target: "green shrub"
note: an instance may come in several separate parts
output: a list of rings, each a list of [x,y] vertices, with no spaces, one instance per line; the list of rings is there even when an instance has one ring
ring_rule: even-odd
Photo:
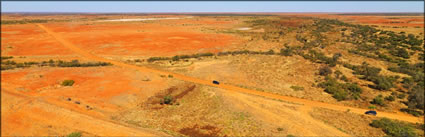
[[[172,61],[179,61],[180,59],[181,58],[177,55],[172,57]]]
[[[374,76],[376,77],[371,77],[371,81],[376,84],[375,85],[374,88],[380,90],[387,90],[395,86],[394,85],[393,82],[395,81],[389,77],[383,76]]]
[[[326,66],[322,67],[319,69],[319,74],[323,76],[326,76],[332,74],[332,69],[331,71],[330,67]]]
[[[422,109],[422,111],[425,107],[424,106],[425,97],[424,99],[424,87],[420,85],[417,85],[415,86],[409,90],[408,103],[409,108],[416,109]]]
[[[407,50],[403,48],[398,48],[393,52],[391,53],[395,56],[401,57],[407,59],[409,58],[409,54]]]
[[[300,86],[291,86],[290,88],[294,90],[295,91],[305,90],[304,89],[304,88]]]
[[[319,87],[325,88],[325,92],[332,94],[333,97],[339,101],[343,100],[352,99],[357,99],[359,98],[361,93],[362,93],[362,90],[357,84],[353,83],[338,83],[336,79],[329,76],[326,76],[325,81],[318,84]]]
[[[344,86],[344,88],[349,90],[351,92],[351,96],[355,99],[361,98],[360,97],[361,92],[362,94],[362,89],[355,83],[346,83]]]
[[[384,98],[383,100],[382,95],[379,95],[375,97],[370,103],[375,104],[382,106],[386,105],[384,103]]]
[[[395,101],[395,97],[391,95],[386,97],[385,96],[385,100],[390,101]]]
[[[415,137],[417,136],[412,126],[404,123],[393,121],[387,118],[383,118],[378,120],[373,120],[371,124],[370,124],[372,127],[381,128],[386,134],[390,136],[401,137]]]
[[[172,96],[170,95],[168,95],[163,98],[163,103],[166,104],[171,104],[173,100]]]
[[[81,137],[82,135],[82,133],[80,132],[75,132],[71,133],[65,137]]]
[[[369,109],[376,109],[376,106],[372,105],[368,106]]]
[[[64,80],[61,85],[64,86],[72,86],[74,84],[74,80]]]

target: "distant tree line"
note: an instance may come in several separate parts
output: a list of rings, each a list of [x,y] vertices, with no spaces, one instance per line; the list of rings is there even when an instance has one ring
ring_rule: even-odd
[[[111,63],[103,62],[93,62],[81,63],[77,60],[73,60],[68,62],[66,61],[59,60],[55,61],[52,60],[39,62],[24,62],[18,63],[14,61],[6,60],[7,61],[2,61],[1,68],[1,70],[6,70],[18,68],[25,68],[33,66],[42,66],[61,67],[89,67],[104,66],[108,66],[112,65]]]
[[[1,20],[1,24],[5,25],[12,24],[20,24],[35,23],[46,23],[50,20],[38,19],[34,19],[30,20],[28,19],[24,19],[22,20]]]

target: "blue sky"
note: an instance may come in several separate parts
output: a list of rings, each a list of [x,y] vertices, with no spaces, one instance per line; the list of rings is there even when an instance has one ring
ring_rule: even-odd
[[[1,11],[4,12],[419,12],[424,13],[424,1],[408,1],[404,2],[400,1],[384,1],[380,2],[360,1],[318,1],[314,2],[310,1],[270,1],[266,2],[256,1],[175,1],[173,2],[169,1],[165,2],[135,1],[117,2],[119,1],[92,1],[88,2],[80,1],[57,2],[41,1],[20,1],[11,2],[13,1],[1,1]]]

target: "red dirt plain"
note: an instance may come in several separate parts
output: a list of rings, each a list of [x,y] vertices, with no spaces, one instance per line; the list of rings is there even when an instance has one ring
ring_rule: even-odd
[[[2,97],[2,132],[2,136],[15,135],[53,135],[68,134],[75,131],[80,131],[84,133],[94,133],[97,135],[131,135],[131,133],[127,134],[121,134],[124,132],[109,132],[91,127],[95,123],[73,127],[71,126],[80,123],[80,119],[103,122],[98,119],[108,122],[109,115],[124,108],[134,107],[136,100],[144,99],[167,87],[169,83],[164,79],[152,74],[138,72],[116,67],[90,68],[46,68],[37,68],[14,71],[10,71],[6,73],[2,72],[1,76],[2,78]],[[75,84],[71,87],[60,86],[61,80],[70,79],[75,80]],[[59,111],[70,111],[75,113],[63,113]],[[45,126],[54,127],[51,131]],[[81,102],[77,105],[75,101]],[[87,109],[87,106],[93,109]],[[95,117],[95,120],[89,117]],[[149,81],[144,80],[149,78]],[[68,98],[72,99],[69,102]]]
[[[2,55],[24,56],[29,55],[35,56],[38,55],[69,55],[73,54],[69,49],[63,48],[60,44],[53,40],[47,35],[43,35],[43,31],[33,24],[24,24],[20,25],[1,25],[2,29],[2,38],[1,45]],[[7,49],[11,47],[11,51]]]
[[[155,23],[133,22],[93,22],[59,23],[48,23],[44,25],[61,35],[76,45],[95,54],[106,55],[152,56],[172,56],[178,54],[192,54],[202,52],[218,52],[229,47],[237,44],[238,38],[233,35],[201,32],[198,26],[182,26],[183,23],[191,22],[192,19],[180,19],[176,20],[156,20]],[[27,24],[23,25],[2,25],[2,29],[4,33],[2,37],[2,51],[9,46],[13,48],[9,51],[2,54],[20,56],[31,55],[68,55],[73,54],[68,50],[63,48],[60,44],[49,37],[41,33],[41,30],[33,24]],[[204,21],[197,22],[204,27],[212,27],[208,24],[228,24],[233,22],[227,21],[215,21],[207,19]],[[23,37],[27,38],[24,40],[20,39]]]
[[[75,68],[57,68],[47,67],[10,70],[1,72],[2,94],[2,136],[25,135],[64,135],[78,130],[85,135],[115,135],[119,136],[138,135],[163,135],[160,133],[152,132],[111,121],[110,115],[123,109],[135,106],[134,102],[145,99],[174,83],[174,82],[150,73],[112,66],[111,67]],[[45,23],[44,25],[74,45],[97,56],[113,55],[118,56],[171,56],[181,54],[190,54],[208,52],[216,52],[236,48],[244,41],[234,35],[202,31],[206,29],[224,29],[233,28],[240,22],[231,20],[217,20],[210,18],[198,17],[199,21],[193,18],[172,20],[160,20],[144,22],[96,22],[92,21],[58,22]],[[29,61],[35,56],[73,56],[77,55],[34,24],[21,24],[19,25],[1,25],[2,31],[1,52],[2,56],[27,56]],[[339,19],[352,20],[360,22],[368,21],[373,23],[388,22],[380,17],[375,17],[367,21],[368,16],[351,17],[347,16],[338,16]],[[61,81],[71,79],[75,81],[74,86],[69,87],[60,86]],[[294,20],[281,23],[297,27]],[[94,18],[99,16],[76,16],[75,18]],[[329,19],[337,15],[319,15]],[[410,23],[418,21],[423,23],[423,19],[412,19]],[[127,16],[124,18],[143,18],[138,16]],[[70,16],[60,16],[64,19],[74,18]],[[55,16],[40,16],[35,18],[53,17]],[[107,15],[108,19],[117,17]],[[90,106],[92,110],[87,109],[86,106]],[[313,16],[311,13],[304,16]],[[67,101],[69,97],[73,101]],[[21,18],[18,16],[11,19]],[[80,104],[74,102],[79,100]]]

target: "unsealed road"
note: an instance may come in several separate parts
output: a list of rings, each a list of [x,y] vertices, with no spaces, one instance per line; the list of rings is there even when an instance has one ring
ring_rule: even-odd
[[[364,109],[332,104],[315,101],[286,96],[279,95],[265,92],[247,89],[242,88],[235,86],[224,84],[217,85],[213,84],[211,80],[204,80],[175,73],[138,66],[129,64],[96,56],[85,51],[77,47],[46,27],[40,24],[37,24],[38,26],[61,43],[62,45],[79,54],[89,59],[104,62],[108,62],[121,67],[134,69],[145,72],[149,72],[156,73],[162,75],[172,75],[176,78],[181,80],[200,84],[207,85],[223,89],[227,89],[228,91],[235,92],[239,92],[254,95],[266,97],[268,98],[282,100],[302,104],[307,106],[324,108],[341,111],[345,111],[350,110],[350,112],[359,114],[363,114],[369,110]],[[384,112],[378,112],[377,117],[382,117],[415,123],[423,123],[423,117],[416,117],[404,114],[399,114]]]

